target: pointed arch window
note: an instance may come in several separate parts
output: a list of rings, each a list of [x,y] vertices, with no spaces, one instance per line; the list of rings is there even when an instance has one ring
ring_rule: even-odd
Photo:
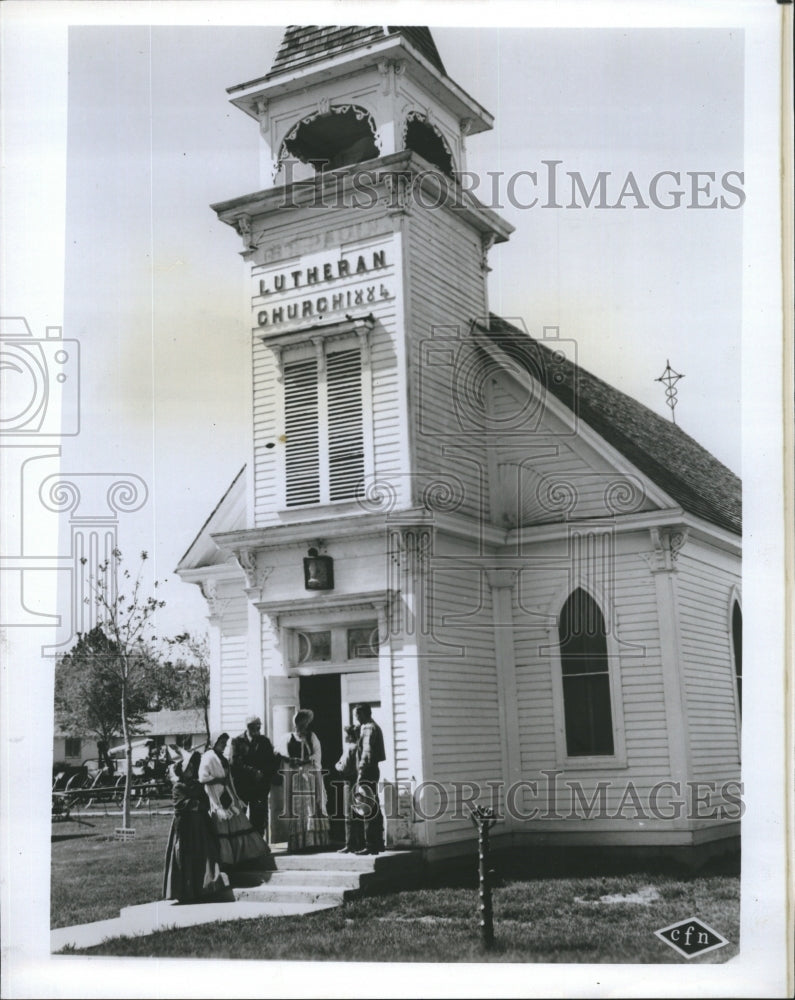
[[[733,659],[737,693],[738,710],[741,719],[742,713],[742,615],[739,602],[735,600],[733,604],[731,622]]]
[[[583,589],[577,588],[568,597],[561,610],[559,618],[559,634],[567,757],[611,756],[615,754],[611,700],[609,661],[604,615],[595,600]]]

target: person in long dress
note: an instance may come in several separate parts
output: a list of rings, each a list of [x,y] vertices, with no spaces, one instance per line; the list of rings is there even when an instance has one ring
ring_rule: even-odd
[[[183,759],[173,767],[176,779],[173,790],[174,813],[166,853],[163,888],[163,898],[181,903],[197,902],[210,899],[230,886],[228,878],[220,869],[218,839],[209,817],[209,801],[198,776],[201,754],[196,752],[183,752]]]
[[[284,815],[288,820],[288,850],[293,851],[322,848],[328,845],[330,840],[330,826],[327,810],[326,792],[323,779],[321,759],[321,745],[316,735],[311,729],[313,714],[311,710],[305,709],[297,711],[293,720],[293,730],[286,738],[282,750],[286,760],[283,777],[284,797]]]
[[[271,852],[262,836],[253,829],[246,816],[246,807],[236,792],[229,764],[223,753],[230,738],[226,732],[215,737],[212,747],[202,755],[198,774],[199,780],[204,786],[209,802],[210,816],[219,841],[221,863],[226,866],[234,866],[246,861],[258,860]]]

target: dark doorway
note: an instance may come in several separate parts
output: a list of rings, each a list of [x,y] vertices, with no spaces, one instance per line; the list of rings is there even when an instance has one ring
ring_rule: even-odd
[[[299,678],[299,695],[301,708],[312,710],[314,714],[313,729],[321,745],[323,771],[328,799],[328,811],[331,822],[332,840],[344,842],[344,818],[342,789],[336,778],[335,764],[339,761],[343,750],[340,674],[321,674]]]

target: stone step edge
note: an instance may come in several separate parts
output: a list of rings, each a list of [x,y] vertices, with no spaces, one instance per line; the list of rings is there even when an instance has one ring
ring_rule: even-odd
[[[394,870],[397,872],[421,867],[420,858],[409,856],[404,858],[399,855],[324,855],[272,855],[275,870],[327,870],[332,871],[347,870],[361,872],[377,870],[382,871]]]
[[[358,891],[359,885],[345,886],[337,886],[313,883],[283,884],[274,884],[266,882],[257,885],[239,886],[232,886],[232,892],[237,898],[246,893],[265,894],[269,892],[277,896],[299,893],[317,895],[340,895],[349,891]]]
[[[253,884],[272,884],[276,885],[299,884],[309,883],[336,886],[358,885],[361,879],[370,880],[377,876],[375,872],[362,872],[350,870],[334,871],[329,871],[310,869],[290,869],[278,871],[261,873],[257,872],[234,873],[232,877],[232,888],[238,887],[248,887]]]

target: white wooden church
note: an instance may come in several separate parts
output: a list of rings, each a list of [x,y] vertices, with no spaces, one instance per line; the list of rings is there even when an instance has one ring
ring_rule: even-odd
[[[237,229],[251,276],[252,451],[181,561],[177,572],[207,598],[212,637],[212,723],[235,734],[256,710],[276,743],[299,706],[312,708],[326,767],[337,761],[354,703],[369,702],[384,733],[388,759],[382,769],[389,845],[423,849],[430,859],[470,848],[475,832],[460,797],[496,805],[504,815],[492,835],[504,843],[725,849],[739,836],[741,655],[740,484],[735,476],[678,427],[582,369],[552,328],[541,340],[487,310],[488,248],[509,238],[512,227],[455,184],[455,172],[466,168],[465,138],[491,128],[491,115],[447,76],[429,30],[418,27],[288,27],[269,74],[230,89],[232,103],[258,123],[267,187],[213,207],[221,221]]]

